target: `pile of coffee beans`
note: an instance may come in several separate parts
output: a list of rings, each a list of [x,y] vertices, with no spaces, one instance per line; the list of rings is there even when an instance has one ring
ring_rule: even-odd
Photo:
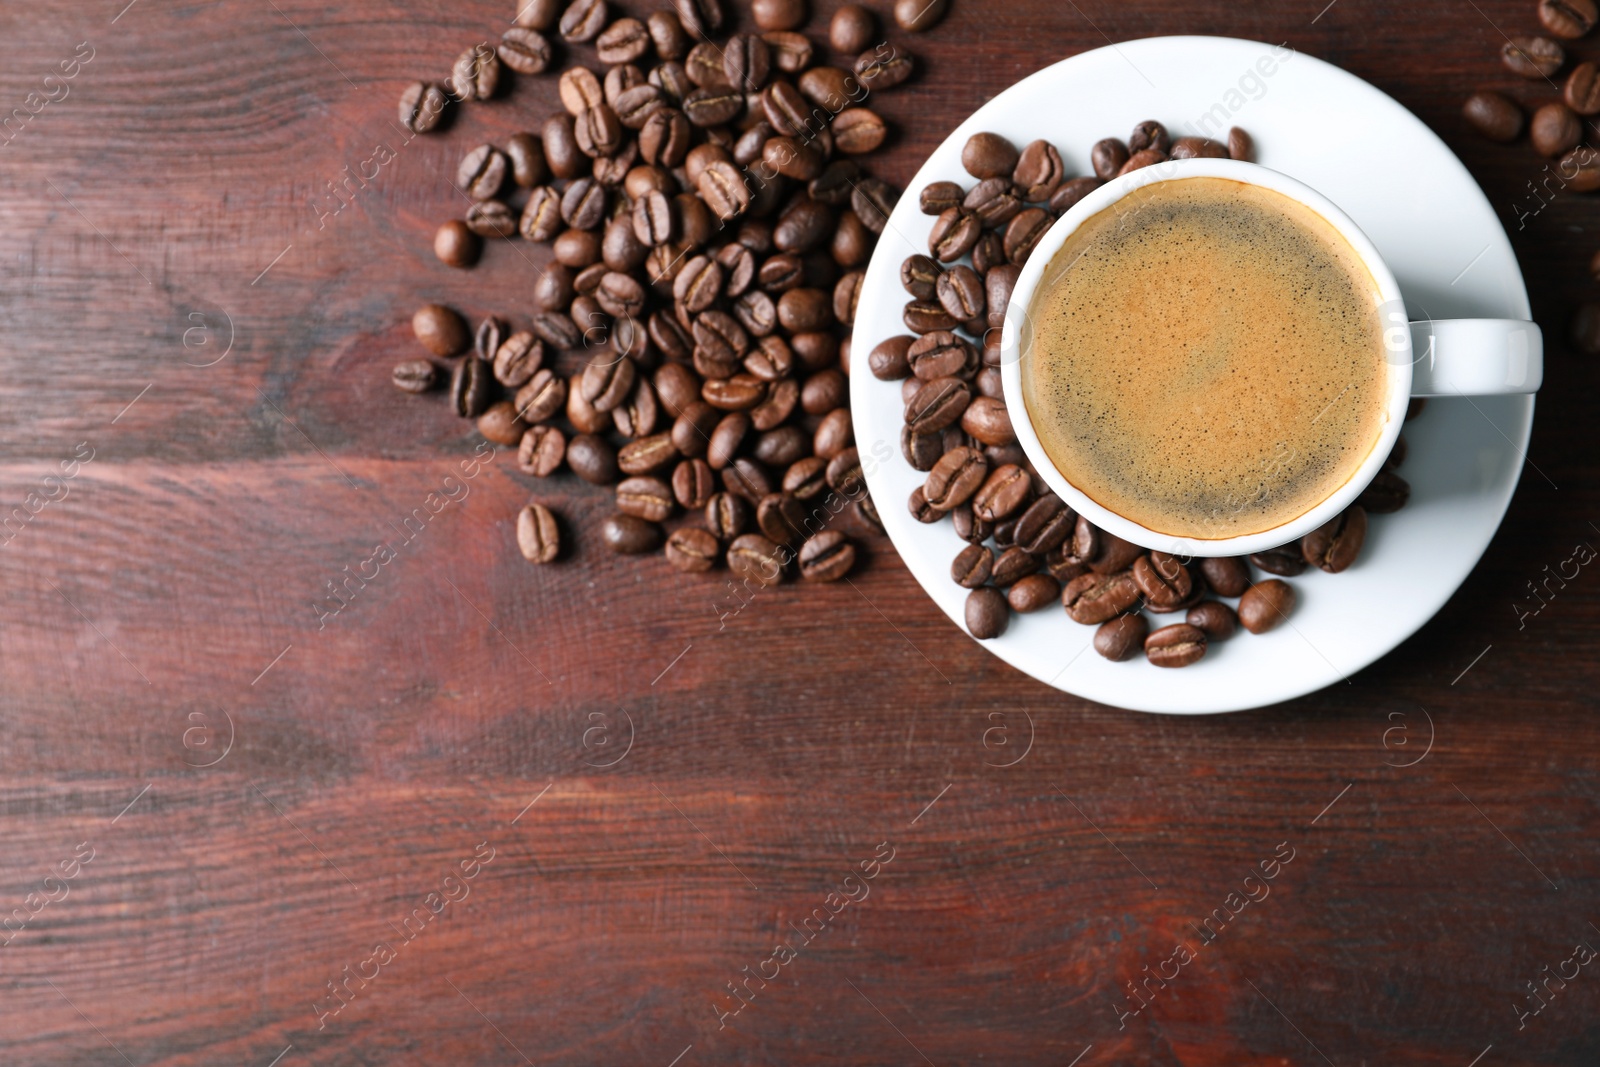
[[[536,129],[466,150],[454,178],[471,207],[438,228],[433,248],[441,262],[467,270],[479,262],[486,241],[524,240],[550,246],[552,260],[537,273],[531,320],[515,325],[491,316],[473,328],[451,308],[433,304],[416,311],[412,328],[431,358],[408,360],[393,369],[395,386],[417,394],[447,382],[451,407],[492,443],[516,448],[520,470],[541,479],[568,469],[586,482],[614,488],[616,512],[603,522],[602,539],[617,554],[663,553],[679,571],[707,571],[721,562],[748,583],[772,584],[791,574],[831,582],[851,571],[857,547],[827,523],[849,504],[864,529],[882,531],[864,482],[848,405],[849,338],[864,269],[899,193],[858,163],[888,138],[887,124],[866,102],[913,75],[913,58],[880,36],[872,13],[852,3],[837,10],[826,31],[836,64],[800,31],[807,16],[804,0],[753,0],[754,33],[737,32],[718,0],[680,0],[641,19],[620,14],[603,0],[525,0],[498,44],[462,51],[444,83],[416,82],[400,98],[400,122],[419,133],[442,129],[450,108],[501,96],[508,72],[554,78],[562,107]],[[562,558],[562,522],[537,501],[518,515],[517,540],[525,558],[540,565]],[[895,5],[900,28],[920,32],[942,18],[946,0]],[[666,527],[676,516],[698,514],[702,521]]]
[[[1529,143],[1538,154],[1552,160],[1556,181],[1535,182],[1546,195],[1565,188],[1579,193],[1600,190],[1600,150],[1585,142],[1586,120],[1600,114],[1600,64],[1569,55],[1571,44],[1587,36],[1600,20],[1600,9],[1594,0],[1540,0],[1535,11],[1544,34],[1512,36],[1499,48],[1503,68],[1520,77],[1554,86],[1564,69],[1559,88],[1561,99],[1540,104],[1529,117],[1521,104],[1505,93],[1485,88],[1473,94],[1463,106],[1463,117],[1477,132],[1492,141],[1511,144],[1527,132]],[[1568,334],[1575,347],[1589,355],[1600,355],[1600,301],[1587,301],[1575,312]],[[1589,264],[1591,276],[1600,281],[1600,255],[1598,251]]]
[[[1406,454],[1402,436],[1383,469],[1353,507],[1300,541],[1248,557],[1191,559],[1145,550],[1098,528],[1049,490],[1025,456],[1016,438],[1001,392],[1000,340],[1006,309],[1022,265],[1054,219],[1107,180],[1164,160],[1197,157],[1249,159],[1254,149],[1246,131],[1232,129],[1226,145],[1201,137],[1172,138],[1161,122],[1141,122],[1126,141],[1110,137],[1092,146],[1093,176],[1068,178],[1058,147],[1039,139],[1020,149],[997,133],[975,133],[963,148],[962,162],[974,185],[938,180],[919,191],[920,207],[934,219],[927,254],[913,254],[902,263],[901,280],[909,296],[902,318],[908,332],[882,341],[868,354],[868,368],[879,380],[902,382],[904,458],[927,478],[910,496],[909,511],[922,523],[950,520],[966,545],[952,562],[951,577],[969,592],[964,614],[970,633],[984,640],[1004,633],[1012,612],[1032,613],[1059,601],[1070,619],[1097,628],[1093,646],[1106,659],[1123,660],[1141,650],[1155,666],[1182,667],[1202,659],[1210,642],[1228,639],[1239,627],[1262,634],[1287,617],[1295,602],[1294,588],[1284,580],[1312,566],[1334,574],[1350,567],[1363,547],[1369,514],[1397,511],[1409,498],[1409,486],[1395,471]],[[1152,630],[1141,608],[1159,616],[1184,612],[1183,620]]]

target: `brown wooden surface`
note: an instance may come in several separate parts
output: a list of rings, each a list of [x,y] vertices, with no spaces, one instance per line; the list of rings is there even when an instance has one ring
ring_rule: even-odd
[[[535,571],[516,555],[510,518],[532,488],[504,453],[321,632],[310,604],[449,476],[476,443],[466,425],[386,384],[389,364],[413,351],[406,319],[424,298],[526,316],[532,268],[505,245],[475,274],[449,273],[428,254],[432,224],[461,210],[442,180],[466,145],[531,124],[554,106],[553,85],[521,80],[509,100],[471,111],[449,135],[403,145],[391,121],[399,89],[508,22],[511,2],[181,3],[165,0],[22,4],[0,7],[0,111],[19,106],[85,40],[95,57],[0,153],[0,511],[9,513],[84,442],[94,458],[1,552],[0,914],[55,895],[0,949],[0,1061],[9,1064],[514,1064],[914,1063],[1095,1064],[1593,1064],[1600,1054],[1600,975],[1587,966],[1519,1030],[1524,993],[1599,932],[1595,721],[1600,578],[1588,568],[1521,630],[1512,602],[1595,532],[1594,364],[1560,342],[1572,304],[1586,297],[1597,201],[1565,193],[1520,232],[1511,219],[1542,166],[1527,147],[1487,146],[1462,129],[1457,106],[1477,84],[1512,86],[1495,61],[1502,34],[1535,30],[1532,0],[1379,4],[1289,4],[961,1],[934,34],[894,38],[922,62],[916,85],[878,98],[898,134],[874,169],[901,184],[956,122],[1024,73],[1106,41],[1189,31],[1286,42],[1367,78],[1417,112],[1463,156],[1508,224],[1552,348],[1530,455],[1558,487],[1527,476],[1487,557],[1438,619],[1351,683],[1263,712],[1191,721],[1126,713],[1060,696],[1012,671],[949,625],[880,539],[852,584],[766,592],[719,632],[720,583],[602,554],[595,533],[607,496],[566,479],[545,493],[583,538],[567,565]],[[1147,1010],[1118,1027],[1123,984],[1153,969],[1283,841],[1295,858]],[[725,1030],[728,990],[883,841],[895,859]],[[483,841],[495,851],[459,902],[404,944],[395,929]],[[397,158],[322,230],[308,201],[382,142]],[[322,1030],[313,1004],[382,940],[398,953]],[[69,883],[43,880],[83,842],[94,856]]]

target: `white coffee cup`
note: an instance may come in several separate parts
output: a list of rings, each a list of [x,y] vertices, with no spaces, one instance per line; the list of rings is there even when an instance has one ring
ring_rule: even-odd
[[[1055,222],[1039,241],[1018,276],[1006,312],[1001,341],[1001,374],[1005,403],[1021,447],[1049,488],[1096,526],[1141,547],[1190,556],[1234,556],[1258,552],[1291,542],[1334,518],[1353,503],[1381,469],[1401,429],[1411,398],[1533,393],[1542,383],[1542,332],[1531,320],[1459,319],[1410,322],[1396,281],[1374,246],[1354,222],[1326,198],[1287,175],[1253,164],[1231,160],[1195,158],[1163,162],[1117,178],[1092,191]],[[1200,177],[1228,179],[1272,190],[1306,206],[1331,224],[1363,261],[1378,287],[1387,354],[1386,418],[1383,432],[1360,467],[1339,489],[1297,518],[1265,531],[1221,539],[1178,537],[1153,531],[1102,506],[1073,486],[1052,463],[1033,427],[1021,390],[1021,354],[1032,341],[1028,310],[1049,264],[1065,242],[1086,220],[1110,208],[1132,192],[1154,183]]]

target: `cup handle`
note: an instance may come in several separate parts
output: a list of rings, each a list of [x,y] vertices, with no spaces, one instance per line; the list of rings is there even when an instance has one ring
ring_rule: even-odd
[[[1447,319],[1409,323],[1413,348],[1412,397],[1524,394],[1536,392],[1542,383],[1542,330],[1532,321],[1497,319]]]

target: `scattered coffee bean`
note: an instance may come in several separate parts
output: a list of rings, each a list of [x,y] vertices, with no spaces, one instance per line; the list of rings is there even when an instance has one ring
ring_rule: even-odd
[[[1009,140],[997,134],[986,132],[981,132],[971,136],[963,147],[961,157],[963,166],[974,178],[981,179],[1004,177],[1009,179],[1019,160],[1019,152]]]
[[[430,83],[416,82],[408,86],[402,94],[399,104],[399,123],[409,132],[421,134],[430,132],[437,128],[442,118],[448,99],[441,87]]]
[[[991,585],[975,588],[969,593],[965,604],[965,619],[968,630],[975,639],[986,640],[998,637],[1003,634],[1009,622],[1010,608],[1004,595]]]
[[[1140,594],[1130,575],[1126,571],[1113,574],[1083,574],[1068,582],[1062,591],[1062,602],[1068,614],[1074,621],[1085,624],[1098,624],[1130,610],[1139,602]]]
[[[1009,606],[1015,611],[1021,614],[1030,613],[1041,609],[1054,602],[1059,598],[1061,586],[1057,579],[1046,573],[1034,573],[1021,578],[1008,588],[1006,595]]]
[[[1364,542],[1367,528],[1367,518],[1365,510],[1358,503],[1302,538],[1301,549],[1305,561],[1329,573],[1338,573],[1348,568],[1357,557]]]
[[[808,539],[799,550],[798,563],[801,576],[806,581],[825,582],[836,581],[846,576],[853,567],[856,559],[856,549],[842,533],[832,530],[825,530]]]
[[[1573,110],[1563,103],[1551,102],[1540,107],[1534,112],[1530,124],[1530,141],[1537,152],[1548,157],[1559,156],[1574,148],[1583,137],[1583,123]]]
[[[1509,71],[1522,77],[1536,80],[1552,77],[1565,62],[1565,51],[1559,44],[1549,38],[1533,36],[1519,36],[1508,39],[1501,48],[1502,63]]]
[[[1598,12],[1594,0],[1540,0],[1538,11],[1540,21],[1546,30],[1558,37],[1566,39],[1577,39],[1586,35],[1595,27]]]
[[[1232,127],[1228,135],[1228,149],[1229,157],[1235,160],[1250,162],[1254,162],[1254,144],[1251,135],[1240,127]]]
[[[1370,514],[1388,514],[1399,510],[1408,502],[1410,490],[1408,482],[1398,474],[1391,471],[1380,471],[1357,498],[1357,506]]]
[[[1468,123],[1481,135],[1493,141],[1510,142],[1520,135],[1524,124],[1524,114],[1519,105],[1501,93],[1481,90],[1469,98],[1463,106],[1463,114]],[[1581,76],[1585,79],[1583,91],[1588,92],[1587,86],[1594,83],[1594,66],[1588,63],[1588,70],[1585,74],[1581,65],[1568,80],[1569,95],[1575,79]]]
[[[566,450],[566,437],[559,428],[547,425],[534,425],[527,429],[519,445],[518,456],[518,466],[524,473],[538,477],[548,477],[558,470],[565,458]]]
[[[1158,667],[1176,668],[1190,665],[1201,659],[1205,654],[1207,646],[1207,635],[1203,630],[1187,623],[1178,623],[1163,627],[1149,634],[1144,643],[1144,648],[1148,661]]]
[[[656,523],[627,514],[617,514],[608,517],[602,525],[602,537],[607,546],[618,554],[631,555],[641,554],[653,551],[662,545],[663,529]]]
[[[519,513],[517,523],[517,540],[519,549],[524,558],[535,564],[545,564],[554,561],[560,553],[560,536],[557,521],[548,508],[538,504],[528,504]]]
[[[451,357],[466,351],[470,346],[472,338],[466,323],[458,313],[448,307],[432,304],[420,308],[413,316],[412,325],[415,336],[433,354],[440,357]]]
[[[1278,578],[1265,580],[1250,587],[1242,596],[1238,608],[1239,620],[1246,630],[1254,634],[1264,633],[1276,626],[1293,610],[1295,599],[1293,587]]]
[[[482,249],[482,239],[462,220],[450,220],[440,226],[436,232],[433,245],[436,257],[447,266],[466,269],[478,263]]]
[[[1205,600],[1189,609],[1185,618],[1186,622],[1204,632],[1210,641],[1221,641],[1233,636],[1238,624],[1238,618],[1232,608],[1222,602],[1213,600]]]
[[[1200,560],[1201,572],[1210,588],[1220,595],[1228,597],[1241,596],[1250,584],[1248,566],[1242,557],[1208,557]]]
[[[425,359],[413,359],[396,364],[392,373],[392,380],[395,386],[404,392],[416,394],[426,392],[434,388],[438,381],[438,370],[435,364]]]
[[[732,542],[727,552],[727,560],[730,570],[744,581],[766,586],[774,585],[782,582],[784,558],[783,552],[778,545],[760,534],[751,533],[738,536]]]
[[[1148,624],[1142,615],[1136,613],[1117,616],[1100,624],[1093,638],[1093,645],[1096,652],[1105,658],[1114,662],[1128,659],[1136,651],[1143,648],[1148,630]]]

